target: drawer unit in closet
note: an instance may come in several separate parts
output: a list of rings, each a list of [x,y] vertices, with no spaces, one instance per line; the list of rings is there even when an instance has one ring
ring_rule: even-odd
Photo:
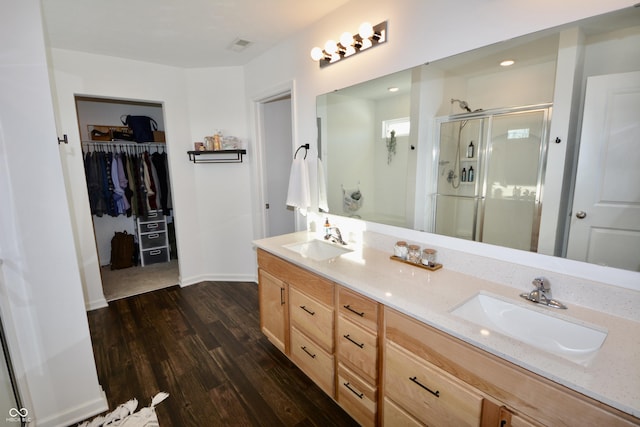
[[[161,211],[150,211],[146,216],[138,217],[136,221],[141,264],[143,266],[158,263],[168,262],[170,259],[170,253],[167,232],[166,218]]]

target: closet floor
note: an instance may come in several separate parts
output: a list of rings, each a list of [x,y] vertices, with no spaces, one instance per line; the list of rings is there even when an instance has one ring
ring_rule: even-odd
[[[138,266],[117,270],[111,270],[109,266],[105,266],[101,268],[102,279],[104,296],[107,301],[111,301],[160,289],[179,284],[179,277],[178,260],[172,258],[171,262],[154,264],[144,267]]]

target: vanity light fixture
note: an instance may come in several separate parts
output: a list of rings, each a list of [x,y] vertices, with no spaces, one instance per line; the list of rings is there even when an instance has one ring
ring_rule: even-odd
[[[516,61],[508,59],[510,60],[502,60],[504,61],[500,62],[500,66],[505,67],[507,67],[515,64],[515,62]]]
[[[310,53],[311,57],[314,61],[318,61],[321,68],[334,63],[363,51],[369,48],[380,44],[386,42],[387,38],[387,22],[385,21],[374,26],[367,22],[362,23],[359,28],[358,34],[354,35],[348,32],[344,32],[340,37],[338,42],[331,39],[324,44],[324,49],[319,47],[314,47]]]

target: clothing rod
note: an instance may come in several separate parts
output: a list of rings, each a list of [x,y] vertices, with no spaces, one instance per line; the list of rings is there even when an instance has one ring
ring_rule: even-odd
[[[82,145],[93,146],[118,147],[120,146],[125,147],[146,147],[150,148],[153,147],[158,147],[165,148],[167,143],[139,143],[128,141],[82,141]]]

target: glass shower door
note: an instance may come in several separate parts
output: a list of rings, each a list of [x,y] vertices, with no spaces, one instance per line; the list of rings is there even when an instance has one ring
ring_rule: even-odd
[[[550,108],[496,115],[492,117],[488,131],[483,204],[480,234],[480,241],[507,247],[531,251],[537,251],[542,190],[542,179],[546,155],[547,127]]]

